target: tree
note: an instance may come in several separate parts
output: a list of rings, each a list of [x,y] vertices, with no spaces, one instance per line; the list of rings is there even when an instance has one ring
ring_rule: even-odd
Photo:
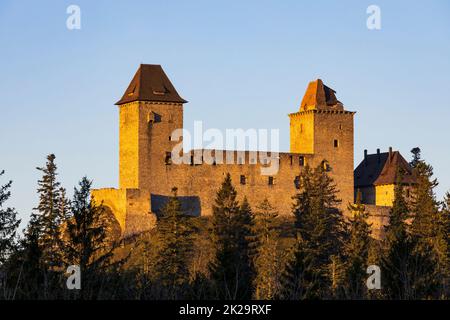
[[[42,263],[50,270],[56,270],[61,267],[62,259],[62,249],[61,226],[65,218],[66,212],[61,211],[66,202],[64,189],[62,188],[57,180],[57,167],[55,163],[55,156],[51,154],[47,156],[47,161],[44,167],[36,168],[44,174],[38,182],[39,203],[32,215],[29,225],[30,232],[36,235],[39,240],[39,245],[42,250]]]
[[[20,223],[20,221],[17,217],[17,213],[14,208],[4,207],[6,201],[10,198],[11,194],[10,190],[12,182],[11,180],[4,185],[0,185],[0,267],[4,264],[11,253],[16,250],[16,233]],[[0,171],[0,178],[4,173],[4,171]]]
[[[241,207],[236,199],[237,193],[232,184],[231,178],[228,173],[223,182],[221,187],[218,191],[213,209],[213,235],[215,251],[215,258],[209,267],[212,279],[215,285],[217,296],[222,299],[250,299],[252,295],[251,285],[252,279],[250,260],[249,255],[249,239],[251,227],[251,211],[248,203],[245,199]]]
[[[181,205],[176,193],[177,189],[172,188],[173,195],[162,209],[160,218],[158,222],[157,229],[160,242],[162,247],[158,254],[156,268],[158,276],[164,287],[168,292],[168,298],[175,299],[182,297],[183,289],[187,284],[189,280],[189,263],[191,254],[193,250],[193,242],[192,238],[193,228],[191,217],[183,213],[181,209]]]
[[[418,238],[419,250],[426,251],[431,249],[435,262],[436,260],[437,269],[440,275],[438,279],[445,280],[445,276],[448,265],[448,261],[446,256],[447,246],[445,239],[447,235],[445,228],[441,223],[444,223],[442,214],[439,210],[439,204],[436,198],[435,189],[438,185],[438,181],[433,175],[433,167],[421,158],[419,148],[415,148],[411,151],[413,154],[413,160],[410,162],[413,167],[413,172],[417,180],[415,187],[414,185],[413,199],[411,207],[411,211],[414,218],[412,223],[412,227],[411,231],[414,236]],[[441,282],[441,292],[445,285]]]
[[[349,204],[348,209],[351,212],[352,216],[349,220],[349,231],[350,235],[348,241],[344,247],[344,254],[345,258],[344,267],[344,278],[342,282],[342,288],[344,292],[344,297],[352,299],[363,299],[366,295],[366,284],[365,284],[367,276],[366,272],[369,255],[371,227],[367,222],[368,214],[365,210],[365,206],[361,202],[361,192],[358,190],[356,202],[355,204]]]
[[[71,210],[72,216],[66,221],[66,227],[64,249],[64,260],[67,265],[79,265],[82,279],[79,299],[96,298],[98,294],[100,285],[105,275],[109,271],[113,271],[124,261],[120,260],[114,261],[113,256],[114,251],[119,243],[107,241],[109,228],[108,221],[105,216],[103,207],[97,204],[94,199],[90,199],[90,194],[92,182],[84,176],[79,183],[79,188],[74,188],[74,195],[71,204]]]
[[[438,222],[438,203],[435,194],[435,189],[438,185],[437,179],[433,177],[433,167],[420,158],[420,148],[415,148],[411,151],[413,154],[413,159],[411,162],[413,169],[413,173],[417,180],[417,182],[414,187],[413,198],[411,206],[411,212],[414,218],[412,224],[412,229],[411,231],[423,241],[432,245],[436,232],[436,226]]]
[[[441,209],[439,213],[439,222],[436,239],[436,244],[438,259],[440,262],[439,269],[439,273],[442,278],[440,291],[439,296],[440,298],[447,299],[450,297],[450,192],[447,192],[444,198],[443,204]]]
[[[253,231],[256,238],[255,245],[256,254],[254,259],[255,271],[256,275],[253,284],[255,289],[254,296],[255,299],[270,300],[275,298],[279,292],[279,256],[277,248],[278,244],[278,237],[277,224],[276,220],[278,213],[271,205],[266,197],[259,205],[254,214],[254,224]]]
[[[307,166],[301,174],[299,183],[300,191],[294,198],[293,214],[295,215],[298,241],[294,249],[293,258],[288,264],[282,279],[282,284],[285,290],[282,295],[286,298],[291,299],[323,298],[331,296],[333,287],[337,282],[335,270],[335,263],[341,251],[345,236],[345,221],[341,211],[337,207],[341,201],[337,198],[336,186],[328,173],[323,163],[313,170]]]
[[[385,253],[381,260],[382,284],[385,295],[389,298],[394,299],[414,299],[429,298],[435,288],[436,276],[434,262],[430,247],[427,251],[419,247],[418,238],[411,234],[408,230],[407,221],[409,209],[403,195],[403,187],[401,183],[401,174],[395,190],[393,206],[390,212],[389,224],[386,228],[385,249]]]

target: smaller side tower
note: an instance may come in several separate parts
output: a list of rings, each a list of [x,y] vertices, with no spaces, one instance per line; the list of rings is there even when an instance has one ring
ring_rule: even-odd
[[[310,163],[311,166],[317,166],[321,161],[326,160],[330,166],[331,170],[330,174],[334,179],[340,192],[340,196],[342,199],[342,209],[346,210],[348,203],[353,202],[354,198],[353,192],[354,146],[354,132],[353,119],[355,112],[345,110],[343,104],[337,100],[334,90],[323,84],[322,80],[318,79],[310,82],[301,103],[299,112],[290,114],[290,152],[297,153],[313,154],[314,163]]]

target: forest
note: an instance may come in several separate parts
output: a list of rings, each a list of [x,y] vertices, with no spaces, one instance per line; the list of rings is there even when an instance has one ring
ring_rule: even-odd
[[[0,299],[7,300],[273,300],[323,299],[328,300],[399,300],[445,300],[449,298],[450,260],[450,192],[439,201],[434,190],[438,184],[431,165],[421,158],[419,149],[415,147],[410,163],[417,178],[412,199],[406,197],[401,182],[396,185],[394,202],[382,240],[373,239],[367,213],[358,195],[354,204],[348,204],[347,212],[341,212],[336,186],[323,165],[313,168],[306,166],[300,176],[298,193],[292,195],[292,213],[288,216],[280,215],[267,199],[259,203],[249,203],[246,198],[240,200],[229,173],[217,191],[212,217],[195,217],[183,214],[177,195],[177,188],[173,185],[172,194],[159,215],[156,227],[150,231],[123,239],[113,219],[91,195],[92,181],[84,176],[74,190],[72,200],[67,197],[66,190],[59,181],[55,155],[48,155],[45,165],[37,169],[42,173],[36,189],[39,199],[24,230],[18,230],[21,222],[15,209],[8,206],[13,181],[2,181],[4,171],[0,171]],[[367,267],[379,266],[382,286],[376,289],[367,287]],[[68,289],[68,266],[79,266],[81,286],[77,289]]]

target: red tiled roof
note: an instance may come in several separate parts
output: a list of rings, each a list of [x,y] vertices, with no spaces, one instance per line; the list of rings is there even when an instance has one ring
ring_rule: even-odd
[[[379,176],[374,183],[374,185],[394,184],[398,182],[399,174],[401,174],[402,178],[402,183],[411,184],[416,182],[416,178],[413,174],[411,166],[409,164],[402,156],[398,151],[393,151],[388,159]]]
[[[392,151],[394,152],[389,152],[366,155],[364,160],[357,167],[354,172],[354,180],[355,188],[358,188],[377,185],[389,184],[393,184],[397,183],[399,171],[402,171],[402,183],[412,184],[416,183],[416,178],[414,175],[411,167],[398,151]]]
[[[182,103],[186,103],[187,101],[180,97],[176,90],[160,65],[141,64],[121,99],[115,105],[119,105],[135,101],[148,101],[163,102]]]
[[[322,109],[343,110],[343,106],[337,99],[335,95],[336,92],[332,89],[323,84],[322,79],[318,79],[309,83],[306,91],[301,103],[300,107],[300,111],[304,111],[316,109]]]

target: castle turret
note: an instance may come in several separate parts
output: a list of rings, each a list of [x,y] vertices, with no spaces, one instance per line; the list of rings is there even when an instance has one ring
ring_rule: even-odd
[[[318,79],[310,82],[300,105],[299,112],[290,114],[290,151],[293,153],[313,154],[316,163],[310,165],[317,165],[318,161],[327,160],[331,169],[330,174],[335,180],[339,182],[338,188],[342,199],[342,207],[346,208],[348,203],[353,201],[353,171],[354,145],[353,140],[354,136],[353,117],[355,112],[345,110],[343,105],[336,97],[334,90],[323,84],[322,80]]]
[[[141,64],[131,82],[120,100],[115,104],[119,106],[120,115],[119,150],[119,188],[126,188],[151,189],[152,183],[156,183],[157,175],[165,166],[165,155],[173,149],[173,143],[170,138],[173,131],[179,128],[183,128],[183,104],[187,102],[179,95],[160,65]]]

